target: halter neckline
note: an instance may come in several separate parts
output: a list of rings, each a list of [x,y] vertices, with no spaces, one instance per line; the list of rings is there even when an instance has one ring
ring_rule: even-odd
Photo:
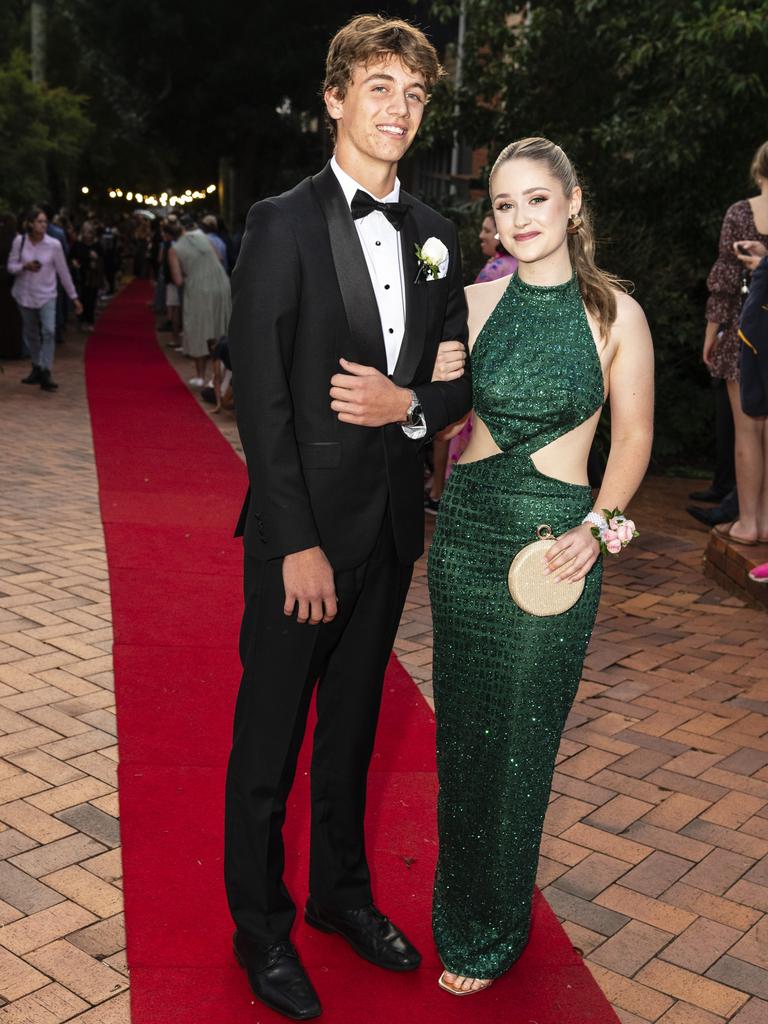
[[[519,272],[515,271],[509,282],[508,289],[519,294],[527,294],[539,296],[553,295],[553,297],[570,292],[578,292],[578,281],[575,270],[567,281],[554,285],[536,285],[525,282],[519,277]]]

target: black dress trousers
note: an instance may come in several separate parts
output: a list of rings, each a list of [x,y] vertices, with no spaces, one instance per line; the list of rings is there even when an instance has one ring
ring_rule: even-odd
[[[332,623],[301,624],[283,614],[282,559],[261,561],[245,555],[245,607],[239,644],[243,673],[235,710],[233,742],[226,779],[225,878],[229,907],[239,932],[263,946],[287,938],[295,917],[295,906],[283,882],[284,854],[282,827],[312,694],[317,681],[318,724],[315,731],[311,775],[310,893],[321,905],[338,910],[361,908],[372,901],[363,830],[368,766],[372,753],[386,667],[414,568],[398,561],[388,510],[373,551],[362,565],[335,573],[339,612]]]

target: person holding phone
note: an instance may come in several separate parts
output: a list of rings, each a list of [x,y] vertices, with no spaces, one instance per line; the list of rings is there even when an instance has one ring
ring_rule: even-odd
[[[734,203],[726,212],[721,231],[718,256],[707,279],[709,296],[706,307],[706,324],[702,358],[713,377],[725,380],[733,418],[735,438],[735,470],[738,498],[738,516],[714,527],[718,532],[735,544],[750,546],[768,541],[768,479],[768,436],[763,423],[745,414],[741,407],[739,383],[739,352],[741,345],[738,333],[739,317],[748,287],[749,267],[736,245],[750,252],[749,243],[758,242],[762,246],[768,245],[768,140],[755,151],[751,166],[751,176],[760,194]]]
[[[81,314],[83,309],[69,271],[61,243],[47,234],[48,218],[42,207],[34,206],[28,212],[24,221],[24,231],[13,240],[7,262],[7,271],[16,278],[11,290],[21,315],[23,338],[31,357],[32,365],[31,373],[21,381],[28,385],[39,384],[42,390],[55,391],[58,386],[51,377],[55,348],[57,280],[60,282],[72,301],[77,314]]]

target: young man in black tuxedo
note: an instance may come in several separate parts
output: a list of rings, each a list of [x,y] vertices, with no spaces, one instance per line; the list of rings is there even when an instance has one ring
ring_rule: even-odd
[[[289,938],[296,910],[283,881],[282,821],[316,680],[318,717],[311,772],[310,898],[304,912],[310,926],[342,935],[362,957],[384,968],[402,972],[418,967],[421,955],[373,903],[363,833],[366,787],[384,676],[415,561],[423,551],[423,441],[465,415],[472,403],[469,374],[442,383],[430,381],[441,340],[467,341],[466,312],[456,231],[443,217],[400,189],[396,169],[419,129],[428,95],[441,71],[434,49],[422,33],[406,22],[361,15],[338,32],[329,49],[324,96],[336,143],[334,158],[322,171],[283,195],[257,203],[249,213],[247,231],[233,277],[233,309],[229,333],[238,422],[251,484],[238,527],[245,545],[245,604],[240,647],[243,666],[226,787],[225,877],[231,913],[236,924],[235,951],[258,998],[293,1020],[319,1015],[320,1003]],[[415,253],[428,239],[431,262],[424,266]]]

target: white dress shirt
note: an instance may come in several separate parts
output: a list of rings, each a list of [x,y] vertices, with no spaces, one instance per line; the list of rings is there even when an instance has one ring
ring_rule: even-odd
[[[398,359],[404,335],[406,308],[404,275],[400,233],[379,210],[374,211],[354,221],[364,254],[379,313],[386,352],[388,375],[393,373]],[[355,193],[359,190],[373,195],[343,170],[333,156],[330,161],[331,167],[340,184],[350,209]],[[412,440],[425,436],[427,427],[403,425],[402,429]],[[381,202],[399,202],[400,182],[396,177],[393,190],[381,199],[371,196]]]
[[[354,221],[364,254],[379,311],[386,352],[388,374],[393,374],[403,340],[405,324],[405,297],[400,234],[380,211],[374,210],[366,216]],[[331,160],[331,166],[341,186],[349,207],[357,190],[373,195],[340,167],[334,155]],[[381,199],[373,198],[385,203],[399,201],[400,183],[396,178],[393,190]]]

